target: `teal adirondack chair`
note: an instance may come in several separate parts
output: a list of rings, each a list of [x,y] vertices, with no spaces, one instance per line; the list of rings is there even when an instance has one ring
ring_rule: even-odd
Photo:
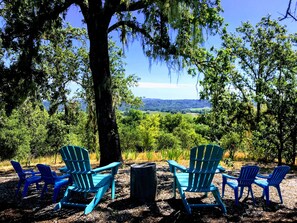
[[[170,160],[167,161],[169,165],[170,169],[174,176],[173,189],[174,199],[176,196],[176,186],[178,189],[182,200],[187,212],[191,215],[192,208],[197,207],[212,207],[217,206],[221,208],[223,213],[226,213],[226,208],[221,198],[218,188],[212,184],[213,177],[217,170],[218,165],[223,155],[223,149],[218,146],[214,145],[200,145],[200,146],[192,148],[190,152],[190,159],[189,168],[179,165],[176,161]],[[212,192],[216,202],[215,204],[190,204],[187,200],[185,192],[204,192],[202,193]]]
[[[99,168],[93,169],[91,168],[89,154],[87,150],[83,148],[76,146],[65,146],[60,149],[61,156],[66,165],[67,169],[67,173],[71,174],[73,184],[66,189],[64,196],[60,202],[56,205],[55,210],[57,210],[64,206],[76,207],[80,207],[84,208],[84,214],[87,214],[91,212],[99,202],[107,190],[111,187],[111,195],[113,200],[115,196],[115,181],[114,177],[118,170],[118,168],[121,163],[119,162],[114,162],[108,165]],[[73,192],[83,193],[85,197],[90,193],[94,194],[94,198],[92,200],[89,204],[81,203],[76,203],[71,200],[72,196],[71,195],[72,191]],[[98,173],[106,170],[110,170],[110,172],[102,174]]]

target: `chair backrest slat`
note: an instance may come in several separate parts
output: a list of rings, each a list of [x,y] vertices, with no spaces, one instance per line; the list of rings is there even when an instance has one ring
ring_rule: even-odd
[[[238,182],[238,186],[246,186],[250,185],[254,182],[255,178],[259,171],[259,167],[257,166],[242,166],[241,169],[240,174],[237,180]]]
[[[91,170],[90,160],[88,151],[86,149],[76,146],[65,146],[60,149],[60,151],[62,158],[66,164],[68,171],[72,176],[74,182],[77,187],[81,189],[91,189],[94,187],[92,175]]]
[[[279,185],[289,171],[290,169],[290,167],[285,165],[281,166],[279,166],[275,167],[275,168],[269,179],[266,181],[270,184],[268,185]]]
[[[20,179],[24,180],[26,177],[26,175],[23,170],[19,162],[12,160],[10,161],[14,169],[18,175]]]
[[[37,164],[37,167],[41,175],[41,176],[44,181],[45,182],[49,184],[53,184],[55,181],[54,176],[51,169],[48,165],[41,164]]]
[[[222,158],[223,154],[223,149],[218,146],[214,145],[203,145],[196,147],[192,148],[190,154],[189,173],[189,177],[188,190],[203,190],[203,189],[207,190],[210,186],[219,163]]]

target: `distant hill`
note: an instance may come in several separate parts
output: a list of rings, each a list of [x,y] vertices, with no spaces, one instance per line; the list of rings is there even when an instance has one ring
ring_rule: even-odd
[[[206,100],[184,99],[177,100],[157,99],[144,98],[143,100],[142,98],[143,104],[139,109],[143,111],[153,111],[166,112],[177,113],[175,112],[187,113],[191,112],[192,113],[204,113],[210,110],[211,106],[211,104]],[[128,108],[124,104],[120,109],[120,110],[124,110]]]
[[[159,99],[155,99],[146,98],[142,99],[143,103],[143,104],[139,109],[139,110],[146,111],[153,111],[166,112],[177,113],[175,112],[187,113],[191,112],[192,113],[204,113],[209,111],[211,107],[211,104],[206,100],[183,99],[175,100]],[[85,101],[81,100],[80,101],[82,110],[86,110],[86,105]],[[43,104],[48,111],[50,104],[48,101],[44,101]],[[130,107],[124,104],[120,108],[120,110],[124,111],[128,109]],[[59,106],[59,110],[61,110],[63,106]]]

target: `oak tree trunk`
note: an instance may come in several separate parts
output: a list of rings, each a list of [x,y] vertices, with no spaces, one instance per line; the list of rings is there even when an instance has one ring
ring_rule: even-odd
[[[103,166],[115,161],[122,161],[118,128],[116,121],[115,111],[113,107],[112,97],[110,65],[108,47],[108,26],[111,16],[106,15],[103,11],[94,6],[90,7],[92,18],[89,19],[87,23],[90,42],[90,64],[94,86],[96,110],[96,115],[98,128],[100,149],[100,166]]]

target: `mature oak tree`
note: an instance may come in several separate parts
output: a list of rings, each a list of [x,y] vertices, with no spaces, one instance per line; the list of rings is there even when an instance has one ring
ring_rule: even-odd
[[[224,32],[222,36],[222,47],[216,54],[214,59],[216,66],[205,69],[205,77],[202,82],[203,88],[202,96],[207,97],[212,103],[213,108],[212,113],[215,119],[210,125],[216,131],[222,129],[228,133],[232,131],[237,132],[242,132],[239,127],[252,132],[254,136],[253,143],[256,148],[264,148],[266,154],[270,157],[278,159],[278,164],[281,165],[284,158],[290,162],[294,162],[296,154],[296,77],[297,67],[296,63],[297,57],[296,51],[294,45],[297,41],[296,35],[288,33],[286,27],[279,24],[278,21],[272,19],[268,16],[261,19],[262,20],[253,27],[249,22],[244,22],[241,26],[236,29],[236,33],[230,33]],[[218,131],[215,136],[219,136]]]
[[[119,137],[112,97],[112,87],[108,46],[109,40],[108,34],[114,31],[119,31],[122,42],[127,44],[129,39],[140,38],[146,55],[154,60],[166,60],[171,67],[174,63],[183,66],[184,59],[188,60],[194,53],[196,58],[203,60],[204,55],[202,52],[197,58],[197,50],[203,40],[203,27],[212,33],[223,23],[219,13],[221,10],[219,0],[111,0],[43,0],[38,1],[26,0],[2,0],[0,8],[4,26],[1,33],[2,49],[16,52],[10,66],[1,65],[3,85],[2,89],[6,103],[6,107],[8,111],[18,104],[39,85],[45,82],[46,76],[33,65],[34,60],[39,60],[38,49],[42,40],[46,39],[46,35],[62,25],[68,9],[73,5],[79,6],[87,27],[90,47],[89,55],[95,94],[97,125],[99,130],[100,156],[100,166],[115,161],[122,160]],[[22,97],[17,96],[16,91],[22,92]]]

